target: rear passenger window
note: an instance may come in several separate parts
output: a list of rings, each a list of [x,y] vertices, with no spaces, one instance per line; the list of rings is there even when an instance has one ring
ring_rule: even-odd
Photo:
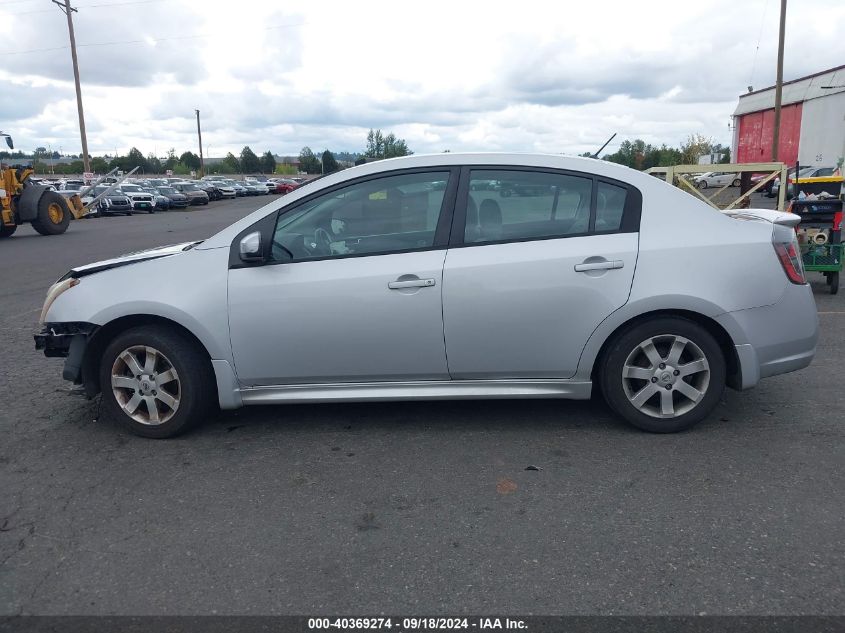
[[[472,170],[470,176],[470,187],[464,237],[465,243],[481,243],[498,241],[569,236],[588,233],[590,226],[592,179],[583,177],[550,173],[508,170]],[[624,206],[624,189],[623,193],[617,229],[621,220],[621,210]]]
[[[628,191],[624,188],[599,181],[597,189],[595,232],[612,231],[618,231],[621,226],[623,214],[625,207],[627,192]]]

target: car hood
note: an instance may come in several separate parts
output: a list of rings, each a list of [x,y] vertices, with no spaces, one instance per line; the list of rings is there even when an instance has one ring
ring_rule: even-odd
[[[58,281],[70,278],[78,278],[106,270],[131,264],[179,254],[189,250],[201,242],[195,241],[158,247],[151,249],[125,254],[117,257],[73,268]]]

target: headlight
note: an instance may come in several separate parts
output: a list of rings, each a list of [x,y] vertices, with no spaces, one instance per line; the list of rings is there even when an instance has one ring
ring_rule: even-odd
[[[48,291],[39,319],[39,323],[44,323],[45,319],[50,307],[61,294],[67,290],[79,284],[80,280],[76,278],[69,278],[52,285]]]

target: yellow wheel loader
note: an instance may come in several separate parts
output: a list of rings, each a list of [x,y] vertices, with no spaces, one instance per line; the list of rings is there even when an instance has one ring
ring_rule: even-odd
[[[78,218],[85,214],[85,208],[80,197],[75,194],[66,198],[48,185],[41,185],[30,179],[34,171],[29,167],[0,165],[0,238],[9,237],[16,231],[18,225],[29,222],[37,232],[43,235],[53,235],[65,233],[72,217]],[[13,148],[10,137],[0,132],[0,136],[6,136],[8,147]]]

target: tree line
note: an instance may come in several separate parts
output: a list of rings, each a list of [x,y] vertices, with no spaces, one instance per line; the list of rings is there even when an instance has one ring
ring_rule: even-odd
[[[272,152],[268,150],[259,156],[249,146],[245,146],[237,156],[230,152],[220,161],[205,164],[205,173],[274,174],[295,174],[299,171],[309,174],[333,173],[354,162],[355,164],[412,154],[405,140],[397,137],[394,133],[370,129],[363,152],[339,152],[342,162],[328,149],[318,154],[306,145],[299,153],[297,166],[292,159],[284,159],[278,164]],[[198,173],[202,167],[199,155],[190,151],[177,155],[175,148],[171,148],[163,160],[151,153],[146,156],[133,146],[126,155],[89,157],[91,171],[101,174],[116,168],[125,172],[139,167],[139,174],[162,174],[169,170],[178,175],[187,175],[193,172]],[[0,152],[0,159],[20,160],[24,162],[30,159],[37,173],[80,174],[84,169],[81,157],[69,163],[50,164],[49,160],[62,158],[58,152],[49,152],[44,148],[39,148],[30,156],[20,151],[10,152]]]
[[[602,159],[640,170],[644,170],[653,167],[659,167],[684,164],[697,164],[700,157],[706,155],[717,155],[717,163],[731,163],[730,148],[714,143],[713,139],[699,134],[692,134],[678,147],[670,147],[665,144],[657,146],[646,143],[640,139],[623,141],[616,152],[603,155]],[[581,155],[591,157],[590,152]]]

